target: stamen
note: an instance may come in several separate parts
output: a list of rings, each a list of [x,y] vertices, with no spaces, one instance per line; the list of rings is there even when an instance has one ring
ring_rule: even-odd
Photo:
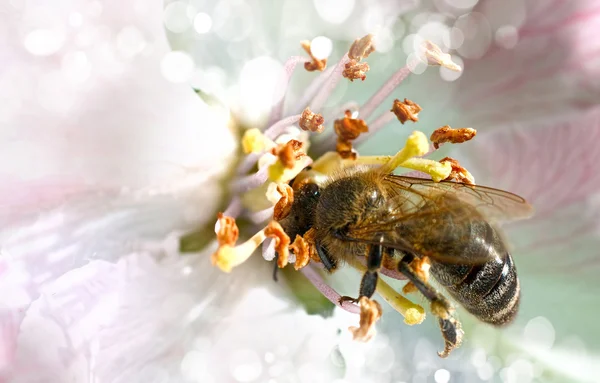
[[[298,56],[292,56],[285,62],[284,66],[285,76],[278,87],[281,91],[284,96],[277,103],[272,109],[268,124],[269,126],[281,119],[281,117],[283,114],[283,109],[285,101],[285,95],[287,92],[283,91],[288,89],[289,83],[292,75],[298,63],[305,62],[308,60],[304,57]]]
[[[277,184],[277,192],[282,196],[275,205],[274,209],[273,218],[277,221],[284,219],[288,215],[291,210],[294,199],[294,195],[293,190],[288,184]]]
[[[212,264],[216,266],[224,272],[230,272],[235,267],[245,262],[249,258],[259,245],[263,242],[266,237],[265,233],[265,229],[263,229],[241,245],[233,246],[233,244],[227,243],[220,245],[216,252],[212,254],[211,259]]]
[[[296,257],[296,261],[294,265],[295,270],[299,270],[307,265],[311,259],[310,254],[309,245],[300,235],[296,235],[294,242],[289,247],[292,251]]]
[[[450,54],[445,53],[435,44],[428,40],[423,43],[422,48],[422,53],[428,65],[433,65],[442,66],[453,71],[461,71],[462,69],[460,66],[452,61]]]
[[[316,114],[311,111],[309,107],[306,107],[300,117],[299,121],[299,125],[302,130],[320,133],[323,131],[324,127],[323,128],[324,119],[321,114]]]
[[[406,161],[399,166],[411,169],[425,173],[430,175],[432,179],[436,182],[446,179],[450,174],[452,169],[450,164],[446,163],[442,163],[433,160],[421,158],[411,158]]]
[[[476,136],[477,130],[470,128],[451,128],[448,124],[435,130],[430,137],[436,150],[439,148],[440,144],[448,142],[453,144],[458,143],[462,143],[470,140]]]
[[[422,109],[420,106],[412,101],[405,98],[403,102],[397,99],[394,100],[392,108],[390,111],[394,113],[398,120],[403,124],[408,120],[415,122],[419,121],[418,120],[418,114]]]
[[[366,342],[370,340],[375,334],[375,324],[382,314],[382,310],[380,304],[376,301],[363,296],[359,300],[361,312],[360,313],[360,327],[349,327],[349,331],[352,332],[354,341],[355,340]]]
[[[234,218],[226,216],[222,213],[218,213],[217,217],[218,219],[215,228],[216,235],[219,245],[229,245],[231,246],[235,244],[239,236],[239,230],[237,226]]]
[[[334,120],[334,130],[338,138],[337,137],[336,151],[343,159],[356,159],[357,155],[356,151],[352,148],[352,141],[356,139],[362,133],[368,132],[368,127],[364,121],[360,119],[353,119],[351,111],[347,110],[343,119]]]
[[[393,288],[382,279],[380,278],[377,283],[376,291],[380,294],[381,297],[405,318],[405,323],[409,325],[421,324],[425,318],[425,312],[422,306],[416,304],[401,295]],[[366,266],[362,264],[356,259],[349,259],[348,262],[350,266],[361,272],[366,272]]]
[[[397,154],[393,156],[387,164],[383,165],[381,171],[387,173],[391,173],[398,167],[409,159],[413,157],[424,155],[429,150],[429,144],[426,137],[422,132],[414,131],[407,140],[405,147],[400,150]]]
[[[251,212],[248,214],[248,218],[255,224],[259,224],[264,222],[272,218],[274,210],[273,207],[271,207],[255,212]]]
[[[369,63],[363,62],[358,62],[357,60],[351,59],[345,65],[342,75],[343,77],[348,79],[352,82],[357,79],[361,79],[363,82],[366,78],[366,74],[370,69]]]
[[[322,59],[317,59],[313,54],[311,50],[311,44],[309,40],[305,40],[300,42],[302,47],[307,53],[310,57],[312,61],[308,61],[304,63],[304,67],[307,71],[311,72],[317,70],[322,71],[326,68],[327,60],[326,58]]]
[[[352,303],[346,301],[341,304],[339,302],[341,295],[327,284],[322,277],[315,267],[309,264],[308,266],[303,268],[300,270],[307,279],[329,300],[335,305],[351,313],[356,314],[360,314],[360,308],[356,304]]]
[[[277,156],[279,160],[285,168],[290,169],[294,168],[295,161],[306,154],[301,150],[303,146],[302,142],[292,139],[285,144],[278,145],[277,147],[272,149],[271,153]]]
[[[323,84],[321,88],[314,98],[310,104],[310,107],[315,110],[320,110],[324,104],[327,99],[331,94],[341,79],[342,75],[345,65],[349,60],[348,56],[346,53],[338,63],[331,74]]]
[[[288,169],[279,161],[276,162],[268,168],[268,178],[272,181],[276,183],[287,183],[292,179],[306,167],[312,163],[312,159],[308,156],[304,156],[294,162],[294,168]]]
[[[368,57],[371,53],[375,51],[375,48],[373,44],[373,34],[369,34],[361,38],[355,40],[351,46],[348,52],[348,56],[351,60],[355,60],[359,61],[363,59]]]
[[[285,131],[287,127],[296,123],[301,119],[302,115],[295,115],[293,116],[287,117],[275,123],[265,130],[264,135],[268,138],[272,140],[274,139]]]
[[[360,115],[363,119],[367,120],[371,115],[385,100],[399,84],[412,73],[409,66],[404,66],[391,76],[377,92],[360,108]]]
[[[264,231],[267,236],[274,238],[275,242],[274,246],[275,250],[279,255],[277,259],[278,267],[281,268],[285,267],[288,264],[290,239],[288,235],[284,231],[280,224],[275,221],[271,221]]]
[[[258,153],[263,151],[268,148],[273,147],[275,144],[269,139],[262,134],[258,128],[254,128],[246,130],[243,136],[242,141],[242,146],[244,154]]]
[[[444,180],[459,182],[467,184],[475,185],[475,180],[471,173],[466,169],[460,165],[458,161],[450,157],[446,157],[439,162],[441,163],[449,163],[451,166],[451,173]]]

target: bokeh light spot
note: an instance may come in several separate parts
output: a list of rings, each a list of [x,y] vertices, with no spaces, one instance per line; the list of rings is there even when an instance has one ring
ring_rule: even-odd
[[[211,18],[208,14],[201,12],[194,17],[193,25],[194,23],[194,28],[197,33],[202,34],[209,32],[212,26],[212,20]]]
[[[477,4],[478,0],[446,0],[446,2],[450,5],[455,8],[462,9],[467,9],[471,8]]]
[[[230,360],[231,374],[235,380],[242,383],[254,381],[262,374],[263,367],[259,356],[253,350],[242,349],[234,352]]]
[[[324,20],[330,23],[335,24],[340,24],[348,18],[352,12],[355,4],[355,0],[314,0],[314,5],[320,17]]]
[[[180,33],[184,32],[191,27],[191,21],[188,15],[188,4],[182,1],[176,1],[171,3],[166,6],[163,12],[163,20],[165,27],[170,31],[174,33]]]
[[[161,61],[161,74],[169,81],[179,83],[186,82],[192,75],[194,68],[194,63],[192,57],[187,53],[180,51],[173,51],[166,54]]]
[[[511,25],[506,25],[499,28],[498,29],[495,34],[495,40],[496,44],[506,49],[512,49],[517,45],[519,37],[517,28]]]
[[[526,343],[534,344],[538,347],[545,349],[551,349],[555,340],[555,329],[549,320],[544,317],[540,316],[530,320],[525,327],[523,331]]]
[[[86,54],[80,50],[75,52],[70,52],[64,55],[61,62],[61,67],[64,77],[74,83],[83,83],[88,79],[91,73],[91,64]]]
[[[319,36],[314,38],[311,42],[311,52],[318,60],[327,58],[331,54],[332,48],[332,41],[328,38],[324,36]]]
[[[451,375],[449,371],[445,369],[439,369],[435,371],[434,376],[436,383],[448,383],[450,379]]]
[[[46,56],[54,54],[61,49],[65,41],[65,32],[61,29],[56,28],[52,29],[34,29],[25,36],[24,43],[25,49],[30,53],[37,56]]]
[[[480,13],[474,12],[462,16],[458,18],[454,26],[462,31],[464,38],[463,44],[457,49],[462,56],[469,59],[479,59],[487,52],[492,40],[492,33],[490,24],[486,17]]]

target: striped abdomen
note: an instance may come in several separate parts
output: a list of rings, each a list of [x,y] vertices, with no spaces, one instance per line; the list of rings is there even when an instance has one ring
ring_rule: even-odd
[[[465,258],[480,256],[487,253],[491,260],[485,263],[473,265],[464,265],[433,263],[431,270],[432,274],[459,303],[468,311],[482,321],[498,326],[510,323],[515,317],[518,310],[520,293],[519,283],[514,263],[501,238],[493,227],[484,221],[475,221],[470,224],[470,240],[465,248],[456,250],[460,250]]]

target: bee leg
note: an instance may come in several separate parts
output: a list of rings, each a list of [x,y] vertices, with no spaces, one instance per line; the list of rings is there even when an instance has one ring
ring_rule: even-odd
[[[460,323],[452,316],[453,308],[449,301],[437,291],[412,268],[411,263],[414,259],[414,255],[408,254],[401,259],[398,265],[398,269],[431,303],[431,310],[434,315],[438,316],[440,329],[445,342],[445,347],[443,352],[438,353],[440,357],[446,358],[452,350],[460,346],[463,334]]]
[[[361,297],[365,296],[370,299],[375,292],[378,280],[378,271],[381,267],[383,256],[383,245],[370,245],[369,253],[366,260],[367,264],[367,269],[362,278],[358,298],[353,298],[346,296],[341,297],[339,300],[340,304],[346,301],[350,301],[354,303],[358,302]]]
[[[337,268],[337,263],[331,256],[325,247],[319,243],[316,243],[315,245],[319,258],[328,272],[331,272]]]

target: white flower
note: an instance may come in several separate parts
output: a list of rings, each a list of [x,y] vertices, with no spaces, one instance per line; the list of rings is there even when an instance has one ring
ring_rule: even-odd
[[[9,5],[9,19],[1,24],[11,33],[0,78],[3,103],[0,148],[7,159],[0,164],[3,199],[0,272],[0,378],[16,382],[281,381],[419,381],[434,378],[436,382],[487,380],[496,374],[506,381],[593,381],[598,373],[598,332],[595,327],[597,190],[595,138],[598,134],[598,70],[594,34],[597,15],[592,0],[550,4],[521,0],[508,5],[482,0],[467,17],[473,2],[435,2],[438,9],[420,8],[397,19],[415,3],[394,4],[347,1],[260,3],[222,0],[214,4],[170,2],[162,13],[160,3],[105,4],[97,2],[48,7]],[[446,85],[434,69],[410,78],[390,98],[410,98],[423,106],[418,127],[430,131],[442,125],[473,126],[480,132],[474,141],[450,149],[481,183],[523,194],[537,207],[537,217],[507,229],[524,289],[520,323],[500,333],[467,321],[465,343],[448,361],[437,358],[440,335],[428,319],[422,326],[406,327],[388,305],[371,344],[352,343],[346,327],[357,324],[355,316],[336,309],[330,319],[307,315],[290,296],[290,288],[270,281],[271,265],[256,256],[226,275],[209,265],[214,246],[184,257],[178,251],[178,236],[193,228],[212,226],[223,192],[219,179],[229,173],[236,144],[230,129],[230,115],[255,124],[301,112],[309,100],[324,107],[326,118],[367,102],[389,75],[407,62],[401,50],[420,39],[446,36],[465,69],[461,77]],[[337,91],[303,99],[293,85],[305,90],[311,76],[295,69],[283,114],[265,114],[282,101],[280,69],[291,69],[277,61],[300,53],[298,41],[322,35],[333,39],[330,68],[356,38],[378,27],[382,36],[404,37],[401,26],[413,36],[402,41],[383,38],[379,43],[390,50],[368,57],[371,68],[364,83],[342,81]],[[393,154],[405,139],[406,127],[391,126],[358,146],[361,154]],[[350,270],[333,281],[339,289],[355,294],[360,276]],[[373,112],[369,125],[383,127],[390,121],[387,102]],[[207,105],[185,85],[187,81],[223,104]],[[316,150],[324,150],[334,139],[327,125],[323,141],[311,143]],[[170,40],[175,52],[169,52],[162,26],[178,34]],[[346,98],[355,98],[358,104],[342,105]],[[258,222],[269,216],[251,216]],[[188,37],[200,40],[190,46]]]

